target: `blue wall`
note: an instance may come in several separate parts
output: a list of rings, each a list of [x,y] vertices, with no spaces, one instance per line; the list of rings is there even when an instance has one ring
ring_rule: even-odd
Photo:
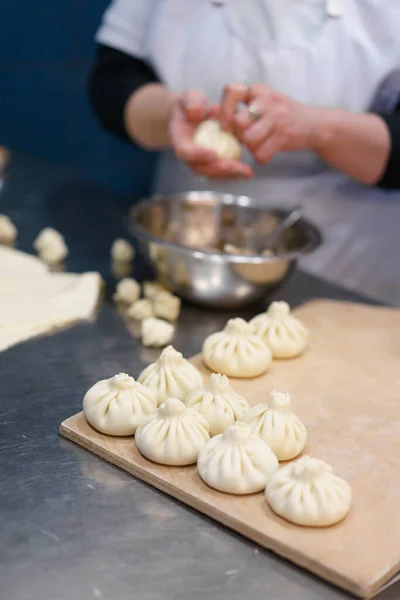
[[[94,48],[94,35],[109,0],[2,0],[0,8],[0,143],[12,149],[18,149],[41,156],[54,162],[71,164],[77,168],[83,177],[97,181],[136,197],[147,193],[155,161],[155,157],[116,140],[101,130],[91,113],[86,94],[86,78]]]

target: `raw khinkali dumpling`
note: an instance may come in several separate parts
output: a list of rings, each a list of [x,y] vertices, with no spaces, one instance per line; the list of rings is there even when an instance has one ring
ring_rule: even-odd
[[[266,443],[251,432],[249,427],[245,423],[237,422],[226,429],[224,433],[213,437],[200,452],[197,465],[199,475],[209,486],[220,491],[233,494],[249,494],[258,492],[264,489],[269,479],[278,469],[279,465],[277,459]]]
[[[83,401],[83,409],[87,420],[96,430],[110,435],[121,436],[133,435],[142,420],[157,409],[157,401],[153,392],[126,374],[121,373],[109,379],[99,381],[88,390]]]
[[[270,480],[267,485],[265,494],[269,505],[276,514],[293,523],[306,526],[327,526],[332,525],[342,520],[348,512],[351,504],[351,489],[349,484],[343,479],[333,474],[332,467],[323,461],[308,456],[304,456],[280,469]]]
[[[241,146],[238,140],[231,132],[222,130],[218,121],[210,119],[202,122],[196,129],[193,137],[193,141],[195,144],[214,151],[220,159],[227,160],[239,160],[241,155]]]
[[[250,325],[253,333],[260,337],[267,344],[271,351],[273,358],[292,358],[301,354],[307,348],[309,337],[309,331],[301,322],[290,313],[290,308],[287,302],[273,302],[265,313],[259,314],[250,321]]]
[[[240,318],[229,319],[227,324],[223,330],[208,337],[203,344],[203,357],[204,361],[210,370],[234,377],[249,378],[260,375],[266,371],[271,362],[271,352],[264,342],[257,336],[253,334],[250,326],[247,322]]]
[[[224,375],[213,373],[208,380],[206,387],[200,388],[192,392],[185,400],[185,404],[201,413],[207,420],[210,426],[210,435],[213,436],[224,432],[227,427],[243,417],[249,406],[246,400],[231,388],[228,378]]]
[[[183,401],[189,393],[203,385],[203,379],[199,371],[177,351],[171,346],[167,346],[162,352],[156,362],[145,368],[139,376],[138,381],[152,390],[155,394],[159,405],[168,398],[173,397]]]
[[[56,230],[52,228],[44,228],[34,242],[34,247],[38,253],[40,258],[48,265],[56,265],[62,262],[68,256],[68,249],[65,243],[64,237]]]
[[[142,454],[153,461],[161,464],[181,466],[195,463],[201,450],[209,439],[209,427],[205,418],[198,412],[186,407],[183,402],[175,398],[168,398],[156,411],[144,420],[137,430],[135,439],[138,448]]]
[[[253,433],[259,436],[262,440],[266,442],[277,457],[279,461],[284,461],[292,459],[299,455],[302,451],[305,445],[307,438],[306,428],[300,420],[291,409],[291,399],[289,394],[272,391],[268,403],[260,404],[253,406],[244,416],[242,420],[248,423]]]

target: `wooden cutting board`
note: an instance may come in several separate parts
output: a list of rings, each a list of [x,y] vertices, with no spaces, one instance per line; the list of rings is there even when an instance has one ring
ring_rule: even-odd
[[[357,596],[365,598],[376,593],[400,570],[400,310],[328,301],[313,301],[294,311],[311,329],[311,346],[303,356],[293,361],[275,361],[267,375],[251,380],[230,380],[234,388],[252,404],[265,401],[272,389],[291,392],[294,409],[308,429],[308,441],[305,452],[332,464],[336,473],[350,482],[353,492],[352,510],[343,522],[333,527],[321,529],[303,528],[288,523],[273,514],[267,505],[262,493],[244,497],[236,497],[213,491],[200,480],[195,467],[174,468],[153,464],[140,455],[132,438],[115,438],[98,433],[88,425],[82,412],[61,423],[61,434],[103,458],[269,549]],[[205,375],[209,374],[199,355],[192,361]]]

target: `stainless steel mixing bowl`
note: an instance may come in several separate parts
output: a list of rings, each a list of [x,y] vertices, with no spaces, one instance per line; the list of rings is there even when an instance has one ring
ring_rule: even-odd
[[[253,256],[223,253],[224,244],[231,244],[244,250],[259,246],[261,240],[270,233],[289,212],[278,208],[264,207],[249,197],[198,191],[178,194],[158,195],[140,202],[131,209],[129,223],[130,231],[137,238],[144,253],[154,268],[160,280],[171,290],[183,297],[203,305],[224,308],[240,307],[264,297],[279,286],[291,272],[298,257],[315,249],[321,242],[321,236],[317,228],[303,218],[285,233],[274,248],[274,254]]]

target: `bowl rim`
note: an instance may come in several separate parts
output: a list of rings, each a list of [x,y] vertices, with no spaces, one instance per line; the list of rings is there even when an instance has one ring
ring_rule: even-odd
[[[197,258],[204,258],[213,262],[260,265],[274,262],[295,260],[302,256],[315,250],[323,243],[323,235],[317,226],[302,216],[300,222],[305,228],[309,239],[303,248],[276,255],[268,256],[251,256],[230,254],[213,250],[195,249],[172,242],[166,241],[148,232],[135,222],[138,214],[143,212],[147,207],[158,203],[171,196],[178,198],[187,198],[193,195],[193,200],[214,196],[219,203],[264,209],[270,213],[289,214],[291,209],[275,205],[266,206],[252,197],[245,195],[239,195],[209,190],[194,190],[183,192],[157,193],[142,199],[129,210],[128,229],[132,235],[138,238],[145,238],[161,246],[173,249],[177,252]]]

